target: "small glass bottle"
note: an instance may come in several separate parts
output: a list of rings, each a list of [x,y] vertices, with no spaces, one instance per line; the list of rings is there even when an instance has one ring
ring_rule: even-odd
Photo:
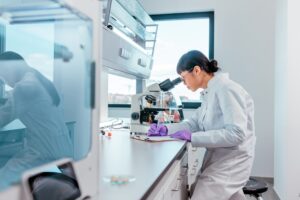
[[[164,116],[163,111],[159,111],[158,115],[157,116],[157,126],[163,125],[165,121],[164,118]]]

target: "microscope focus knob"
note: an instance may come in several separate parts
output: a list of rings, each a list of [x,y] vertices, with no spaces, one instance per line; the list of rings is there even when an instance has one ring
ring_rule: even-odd
[[[138,112],[134,112],[131,114],[131,118],[134,120],[138,120],[140,116]]]

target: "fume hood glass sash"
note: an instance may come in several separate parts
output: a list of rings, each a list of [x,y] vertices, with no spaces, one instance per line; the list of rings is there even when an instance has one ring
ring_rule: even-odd
[[[70,7],[61,1],[49,0],[30,0],[32,1],[27,1],[23,3],[8,3],[0,5],[0,16],[6,23],[11,24],[29,23],[50,22],[58,21],[65,20],[63,21],[70,20],[79,20],[77,19],[87,20],[87,18],[79,12]]]
[[[42,79],[56,88],[61,103],[56,108],[51,105],[38,107],[48,100],[49,95],[41,83],[37,81],[38,90],[44,99],[38,99],[39,95],[30,95],[27,99],[23,98],[18,99],[19,104],[14,109],[22,107],[18,112],[23,114],[22,109],[30,112],[34,110],[33,117],[24,119],[21,114],[14,120],[6,127],[0,127],[0,190],[19,182],[23,172],[29,169],[67,156],[79,161],[86,157],[91,148],[92,116],[91,100],[92,96],[92,77],[94,76],[92,68],[93,40],[93,28],[91,19],[61,1],[41,0],[23,1],[0,1],[0,28],[4,27],[0,38],[3,45],[3,51],[12,51],[22,56],[24,61],[15,58],[14,62],[26,63],[36,74],[41,74]],[[38,156],[33,156],[27,161],[29,149],[35,148],[34,152],[39,152]],[[62,133],[63,137],[60,139],[56,133]],[[7,93],[14,90],[13,85]],[[32,128],[32,124],[37,125]]]

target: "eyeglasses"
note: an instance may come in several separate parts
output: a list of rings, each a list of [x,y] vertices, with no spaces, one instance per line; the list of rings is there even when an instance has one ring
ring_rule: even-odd
[[[180,77],[183,83],[184,82],[185,84],[185,79],[186,77],[185,76],[190,73],[193,72],[194,68],[195,67],[192,68],[188,70],[185,71],[188,72],[184,75],[180,75],[182,76]]]

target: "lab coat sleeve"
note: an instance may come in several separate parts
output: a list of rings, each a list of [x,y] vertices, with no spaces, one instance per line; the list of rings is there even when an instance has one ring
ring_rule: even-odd
[[[34,105],[35,100],[39,98],[38,88],[37,82],[35,82],[29,78],[32,78],[30,77],[26,77],[26,79],[24,79],[20,82],[17,84],[13,90],[13,97],[15,102],[14,106],[15,104],[16,115],[21,115],[21,114],[26,112],[31,109],[32,105],[33,103]]]
[[[168,130],[168,134],[172,134],[176,132],[176,131],[183,130],[188,130],[192,132],[198,131],[199,129],[198,121],[199,115],[199,114],[201,111],[201,107],[199,107],[195,113],[190,118],[179,123],[176,123],[167,125]]]
[[[224,127],[218,130],[209,130],[202,132],[196,132],[192,134],[192,145],[195,146],[212,148],[223,147],[233,147],[238,145],[242,143],[246,139],[247,129],[247,97],[248,95],[243,89],[236,85],[230,87],[221,87],[216,93],[216,97],[218,100],[219,104],[222,114],[218,119],[224,121]],[[212,121],[208,123],[213,123]]]

